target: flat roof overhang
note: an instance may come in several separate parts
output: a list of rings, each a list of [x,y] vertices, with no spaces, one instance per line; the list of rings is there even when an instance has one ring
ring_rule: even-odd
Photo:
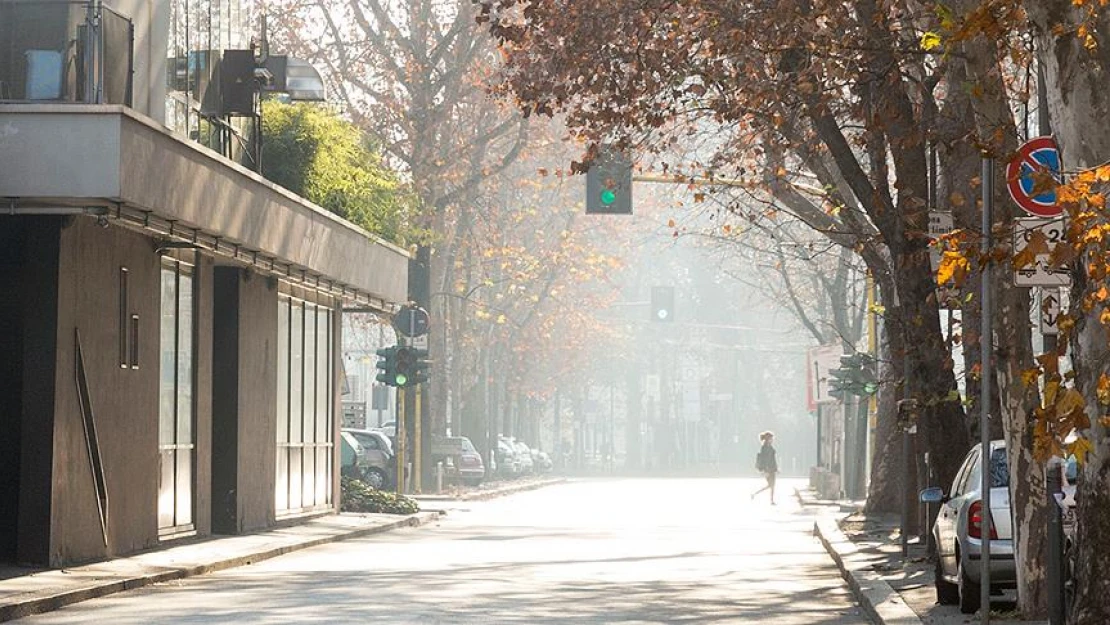
[[[0,104],[0,220],[5,212],[50,211],[50,207],[86,209],[124,227],[141,230],[174,246],[198,247],[304,286],[326,291],[356,306],[388,311],[407,300],[408,253],[196,143],[180,137],[150,119],[122,106],[65,104]]]

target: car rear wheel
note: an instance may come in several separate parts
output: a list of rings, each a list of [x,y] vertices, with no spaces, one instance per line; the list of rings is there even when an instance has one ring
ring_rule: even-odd
[[[387,480],[386,474],[380,469],[376,467],[372,467],[367,469],[364,476],[364,482],[373,488],[380,490],[384,488]]]
[[[934,581],[938,603],[942,605],[954,605],[958,603],[960,599],[959,588],[956,584],[946,581],[943,576],[943,568],[939,554],[936,560],[934,573],[935,581]]]
[[[969,578],[965,570],[961,558],[958,565],[958,590],[959,608],[962,614],[972,614],[979,610],[980,606],[980,585]]]

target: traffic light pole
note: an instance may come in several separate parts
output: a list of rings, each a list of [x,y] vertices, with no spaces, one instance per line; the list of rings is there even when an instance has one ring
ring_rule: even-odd
[[[404,424],[405,406],[405,393],[403,388],[397,389],[397,408],[398,416],[395,421],[396,425],[396,439],[397,443],[396,456],[396,492],[402,495],[405,491],[405,458],[406,436]]]
[[[422,480],[421,475],[422,465],[421,440],[422,442],[421,411],[422,404],[421,399],[421,386],[417,385],[414,389],[414,439],[415,443],[413,452],[414,456],[414,465],[413,478],[414,492],[418,493],[422,493]]]

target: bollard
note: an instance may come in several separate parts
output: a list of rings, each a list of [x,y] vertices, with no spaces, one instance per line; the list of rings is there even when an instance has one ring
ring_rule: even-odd
[[[443,491],[443,462],[439,460],[436,464],[436,493],[439,494]]]
[[[1048,509],[1048,537],[1046,559],[1047,577],[1046,582],[1047,590],[1049,625],[1065,625],[1064,576],[1064,543],[1063,526],[1060,503],[1062,498],[1061,463],[1058,458],[1053,458],[1047,464],[1045,470],[1046,502]]]

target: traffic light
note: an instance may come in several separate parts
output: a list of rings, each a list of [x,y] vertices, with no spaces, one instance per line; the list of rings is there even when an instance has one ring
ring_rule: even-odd
[[[399,387],[404,387],[409,386],[415,372],[416,354],[414,349],[409,347],[401,347],[397,349],[396,358],[396,366],[395,385]]]
[[[400,348],[397,345],[385,348],[379,349],[375,352],[380,358],[376,365],[381,371],[377,374],[376,379],[379,382],[391,386],[396,386],[397,368],[396,356]]]
[[[417,385],[428,381],[428,370],[431,363],[427,360],[428,350],[424,349],[414,349],[415,359],[412,372],[407,381],[409,385]]]
[[[586,173],[586,214],[632,214],[632,165],[630,160],[623,154],[614,150],[602,148]]]
[[[847,395],[870,396],[878,390],[878,382],[875,359],[867,353],[855,353],[841,356],[841,364],[839,368],[830,370],[829,389],[829,394],[843,400]]]
[[[669,322],[673,321],[674,315],[674,287],[668,286],[657,286],[652,288],[651,295],[651,319],[654,321],[665,322]]]
[[[850,384],[850,371],[844,368],[844,361],[845,355],[841,357],[842,364],[840,368],[832,369],[829,372],[828,387],[828,394],[843,401],[849,393]]]

